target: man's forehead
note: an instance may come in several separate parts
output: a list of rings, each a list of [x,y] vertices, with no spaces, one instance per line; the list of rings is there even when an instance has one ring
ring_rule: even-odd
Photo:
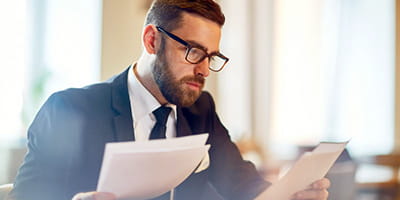
[[[208,19],[195,14],[183,13],[181,22],[178,28],[174,30],[174,33],[178,34],[185,40],[191,44],[197,46],[201,46],[207,49],[212,52],[219,50],[219,45],[221,34],[221,27],[217,23],[212,21]]]

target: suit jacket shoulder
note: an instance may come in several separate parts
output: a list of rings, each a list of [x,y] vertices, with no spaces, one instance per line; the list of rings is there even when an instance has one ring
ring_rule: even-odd
[[[11,196],[18,200],[36,200],[71,199],[75,193],[95,190],[102,160],[105,144],[109,142],[119,141],[121,139],[128,140],[133,138],[133,132],[128,93],[126,84],[127,70],[109,81],[80,88],[69,89],[55,93],[49,97],[36,116],[28,130],[28,151],[23,164],[19,169]]]

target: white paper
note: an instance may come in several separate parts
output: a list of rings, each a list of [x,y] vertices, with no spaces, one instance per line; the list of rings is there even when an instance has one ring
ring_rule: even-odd
[[[207,152],[206,154],[201,161],[201,162],[196,169],[195,173],[198,173],[208,168],[210,164],[210,160],[209,155]]]
[[[318,180],[323,178],[334,163],[342,152],[348,142],[342,143],[322,143],[311,152],[307,152],[300,157],[300,158],[288,172],[282,178],[275,182],[265,191],[258,196],[255,200],[289,200],[292,195],[297,192],[306,189],[309,185]]]
[[[201,134],[197,135],[193,135],[182,137],[162,139],[158,139],[146,141],[126,142],[108,143],[106,147],[108,151],[113,153],[123,151],[121,152],[132,151],[130,152],[139,151],[155,150],[164,149],[178,148],[189,147],[193,147],[204,146],[208,137],[208,134]]]
[[[208,153],[209,145],[205,145],[208,134],[166,139],[135,142],[110,143],[106,145],[105,153],[98,183],[97,191],[114,193],[119,200],[126,199],[132,200],[141,199],[147,199],[155,197],[167,192],[177,186],[182,182],[194,171],[201,161]]]

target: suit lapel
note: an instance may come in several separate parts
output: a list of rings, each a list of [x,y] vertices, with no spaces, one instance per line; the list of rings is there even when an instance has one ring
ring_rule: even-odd
[[[182,109],[181,107],[177,107],[177,137],[181,137],[191,135],[192,133],[192,131],[188,122],[182,111]]]
[[[127,141],[131,141],[135,140],[134,135],[132,120],[127,117],[128,116],[119,115],[114,117],[115,131],[116,138],[118,142]]]
[[[114,117],[114,125],[116,140],[119,141],[131,141],[135,139],[134,137],[133,122],[131,111],[129,96],[127,85],[127,80],[128,74],[130,67],[119,75],[115,77],[112,83],[111,93],[112,97],[112,106],[116,113]]]

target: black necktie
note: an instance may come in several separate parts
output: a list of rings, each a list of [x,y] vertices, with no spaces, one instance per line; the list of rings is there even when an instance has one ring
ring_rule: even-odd
[[[169,114],[170,113],[172,109],[169,107],[164,106],[160,106],[160,107],[153,111],[153,113],[156,119],[156,122],[152,130],[150,135],[150,139],[153,139],[166,138],[165,131],[166,133],[166,124]]]

